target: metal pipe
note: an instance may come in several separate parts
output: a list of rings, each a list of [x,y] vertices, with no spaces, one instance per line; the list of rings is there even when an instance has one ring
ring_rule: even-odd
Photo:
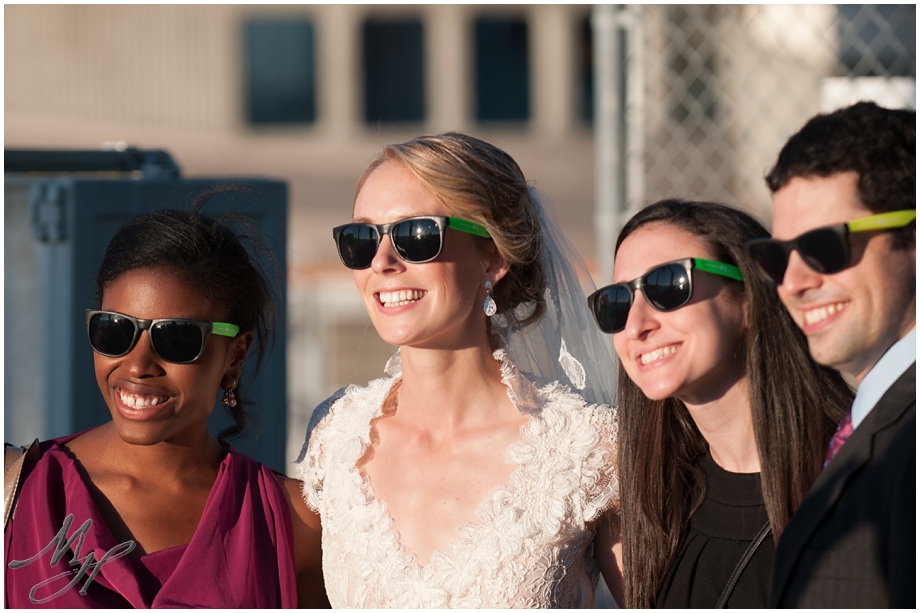
[[[616,12],[615,5],[596,5],[592,8],[591,19],[593,47],[594,83],[595,182],[595,249],[597,262],[596,281],[598,285],[606,284],[612,278],[616,229],[619,224],[619,206],[616,181],[619,158],[617,144],[619,140],[619,102],[616,88],[620,80],[619,48],[617,43]]]

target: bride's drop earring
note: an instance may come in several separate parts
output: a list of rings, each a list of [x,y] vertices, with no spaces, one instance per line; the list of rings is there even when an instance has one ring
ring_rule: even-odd
[[[497,312],[497,306],[494,300],[491,296],[492,281],[487,280],[483,283],[487,293],[483,306],[483,309],[486,316],[491,317]]]

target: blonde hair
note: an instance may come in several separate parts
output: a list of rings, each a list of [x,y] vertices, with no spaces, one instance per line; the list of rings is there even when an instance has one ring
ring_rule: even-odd
[[[360,191],[369,175],[385,162],[396,162],[412,172],[426,190],[456,216],[478,223],[488,230],[499,254],[510,266],[508,273],[494,286],[493,295],[498,311],[524,325],[537,321],[545,310],[543,267],[541,261],[541,228],[528,185],[520,168],[510,155],[495,146],[465,134],[452,132],[437,135],[421,136],[403,143],[386,145],[368,166],[359,181],[356,193]],[[525,309],[515,310],[519,305],[528,305]]]

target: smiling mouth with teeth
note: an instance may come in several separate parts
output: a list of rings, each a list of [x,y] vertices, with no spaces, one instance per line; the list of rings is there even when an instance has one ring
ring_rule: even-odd
[[[381,304],[385,307],[398,307],[406,305],[421,299],[427,292],[420,290],[399,290],[390,292],[382,291],[378,293],[378,298]]]
[[[807,325],[812,325],[820,322],[843,310],[848,303],[842,302],[832,304],[805,311],[804,312],[804,320]]]
[[[639,361],[642,365],[646,365],[654,361],[660,360],[673,354],[677,351],[677,345],[672,345],[668,346],[662,347],[653,351],[640,355]]]
[[[129,393],[123,390],[118,391],[121,402],[127,407],[135,409],[150,408],[158,405],[169,400],[168,396],[145,395]]]

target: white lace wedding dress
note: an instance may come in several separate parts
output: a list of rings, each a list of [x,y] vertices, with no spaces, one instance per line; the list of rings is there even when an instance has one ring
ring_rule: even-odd
[[[435,552],[426,566],[420,566],[413,553],[403,546],[385,504],[376,500],[370,482],[355,467],[370,442],[370,422],[381,415],[381,408],[392,386],[402,377],[398,353],[387,365],[388,377],[372,381],[367,387],[349,386],[316,408],[308,433],[308,441],[297,467],[308,505],[320,514],[322,523],[323,568],[327,593],[333,607],[395,608],[592,608],[599,573],[592,554],[593,522],[616,501],[619,492],[616,477],[616,411],[605,406],[586,405],[582,398],[557,382],[537,388],[512,365],[503,348],[493,354],[501,363],[503,381],[517,409],[532,419],[521,430],[521,439],[505,451],[506,461],[517,465],[507,484],[492,491],[479,506],[478,521],[460,527],[456,541],[444,551]]]

